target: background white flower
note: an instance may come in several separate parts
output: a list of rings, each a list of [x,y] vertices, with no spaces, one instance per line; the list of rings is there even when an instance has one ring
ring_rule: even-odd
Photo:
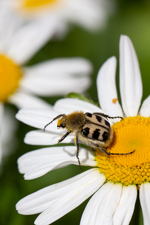
[[[92,65],[88,60],[79,57],[51,59],[32,66],[22,66],[32,56],[37,52],[43,43],[43,35],[37,38],[39,31],[39,27],[35,25],[22,25],[22,21],[21,21],[8,10],[8,11],[4,8],[0,8],[0,78],[1,88],[0,92],[1,114],[0,120],[2,136],[7,135],[4,140],[9,139],[10,135],[2,129],[2,123],[7,120],[3,118],[5,115],[4,104],[8,102],[15,105],[20,108],[25,107],[46,107],[50,108],[49,104],[35,96],[57,96],[64,95],[71,91],[83,92],[90,86],[90,78],[89,76],[92,71]],[[7,122],[8,128],[8,130],[12,130]],[[10,150],[12,145],[7,145]],[[46,27],[42,29],[46,29]]]
[[[104,27],[106,23],[108,16],[114,11],[115,7],[115,1],[103,0],[51,0],[41,1],[43,0],[38,1],[26,0],[5,0],[2,5],[9,8],[15,14],[20,17],[22,21],[38,24],[40,30],[43,26],[47,27],[47,31],[44,32],[49,33],[52,35],[62,36],[68,30],[68,26],[71,22],[79,25],[89,30],[93,30]]]

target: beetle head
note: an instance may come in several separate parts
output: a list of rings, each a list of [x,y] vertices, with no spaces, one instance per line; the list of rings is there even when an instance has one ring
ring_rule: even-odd
[[[65,128],[66,127],[66,123],[67,117],[65,114],[63,117],[62,115],[62,118],[58,120],[57,125],[58,128]]]

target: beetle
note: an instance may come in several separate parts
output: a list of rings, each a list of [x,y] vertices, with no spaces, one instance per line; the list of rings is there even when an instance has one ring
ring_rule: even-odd
[[[45,131],[47,126],[51,124],[54,121],[58,119],[57,123],[57,127],[60,128],[64,128],[68,131],[58,140],[58,143],[62,142],[69,134],[75,132],[75,143],[77,148],[76,155],[79,164],[80,166],[79,153],[79,140],[86,145],[94,149],[98,148],[103,152],[108,155],[125,155],[133,153],[134,151],[127,153],[112,153],[108,152],[103,148],[105,148],[109,147],[112,142],[113,138],[113,130],[110,125],[108,119],[117,119],[115,118],[124,119],[120,116],[112,117],[103,113],[96,112],[92,113],[87,112],[85,113],[79,111],[75,111],[75,112],[65,115],[67,114],[60,114],[47,124],[45,125],[43,130]]]

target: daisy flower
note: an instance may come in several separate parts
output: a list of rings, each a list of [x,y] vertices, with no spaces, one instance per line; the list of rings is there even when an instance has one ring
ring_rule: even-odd
[[[83,213],[80,224],[97,225],[128,225],[133,214],[138,190],[144,219],[144,225],[150,224],[150,172],[149,153],[150,125],[150,97],[144,100],[140,109],[142,94],[142,84],[139,66],[136,54],[133,46],[130,40],[127,36],[121,36],[120,43],[120,90],[122,109],[119,102],[115,83],[116,63],[116,57],[109,58],[102,66],[98,74],[97,81],[98,97],[101,108],[86,102],[76,99],[63,99],[56,102],[52,111],[46,110],[37,111],[28,109],[22,110],[17,114],[17,118],[25,123],[41,129],[58,114],[63,113],[67,114],[75,111],[92,112],[102,112],[112,116],[120,116],[124,119],[116,121],[109,119],[114,133],[113,140],[107,150],[109,153],[128,153],[134,150],[133,154],[123,155],[112,155],[108,156],[100,151],[98,148],[93,151],[89,151],[81,147],[79,156],[82,166],[86,165],[94,167],[70,179],[49,186],[35,192],[24,198],[17,203],[16,207],[19,213],[26,215],[40,213],[35,222],[36,225],[46,225],[50,224],[64,215],[79,205],[90,196],[93,195],[89,201]],[[79,164],[75,156],[76,150],[76,146],[58,146],[56,147],[50,147],[37,150],[27,153],[19,158],[18,163],[20,173],[24,174],[24,178],[28,180],[39,177],[50,171],[70,164]],[[40,130],[32,131],[26,135],[25,142],[30,144],[45,145],[57,143],[58,139],[62,136],[62,130],[58,132],[55,121],[48,126],[45,133]],[[73,136],[69,135],[63,142],[71,142]]]
[[[114,1],[113,3],[108,0],[50,0],[5,0],[4,5],[10,8],[13,13],[18,15],[24,22],[38,23],[39,29],[43,26],[47,26],[47,29],[53,33],[54,36],[56,34],[61,35],[67,31],[68,25],[70,23],[74,23],[79,25],[89,30],[93,30],[101,28],[105,25],[108,15],[114,10]]]
[[[50,108],[49,104],[39,99],[36,95],[45,96],[56,96],[64,95],[73,90],[81,92],[86,90],[90,86],[90,81],[89,74],[91,73],[92,69],[91,63],[87,60],[82,58],[61,58],[49,60],[37,64],[29,67],[23,65],[40,47],[43,42],[42,38],[40,37],[37,38],[38,32],[38,27],[33,31],[31,26],[21,26],[21,21],[16,17],[8,11],[0,8],[0,82],[1,86],[0,93],[0,125],[2,133],[5,131],[2,128],[4,119],[5,121],[9,120],[3,118],[6,116],[4,107],[6,102],[13,104],[20,108],[25,107],[45,107]],[[3,139],[7,140],[9,135]],[[12,129],[8,126],[7,126],[10,131]]]
[[[1,87],[0,100],[1,104],[7,101],[14,103],[20,107],[39,106],[39,99],[36,100],[33,95],[49,96],[52,95],[64,95],[71,91],[75,91],[84,92],[88,88],[90,84],[90,80],[88,75],[91,73],[92,69],[91,63],[89,61],[82,58],[60,58],[56,59],[48,60],[44,62],[28,67],[23,66],[30,58],[41,46],[40,36],[37,39],[38,32],[38,28],[32,32],[33,27],[25,26],[20,26],[21,21],[18,21],[18,17],[16,17],[8,11],[0,8],[0,79]],[[43,102],[44,106],[48,106],[49,105]]]

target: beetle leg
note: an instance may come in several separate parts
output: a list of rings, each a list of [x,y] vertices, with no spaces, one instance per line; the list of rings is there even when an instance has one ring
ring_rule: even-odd
[[[131,154],[136,151],[134,150],[128,153],[112,153],[108,152],[100,146],[97,144],[93,143],[95,146],[96,147],[98,148],[103,152],[108,155],[126,155]]]
[[[65,114],[60,114],[57,116],[51,121],[44,126],[43,131],[45,131],[46,127],[52,123],[54,121],[63,116],[65,116]]]
[[[103,113],[94,113],[92,114],[96,114],[106,118],[113,119],[117,119],[118,118],[123,119],[123,117],[119,116],[112,117]]]
[[[65,133],[58,141],[58,143],[62,142],[71,132],[72,131],[69,131]]]
[[[79,164],[80,170],[82,170],[81,165],[79,158],[79,150],[80,150],[79,146],[78,133],[76,133],[75,140],[76,148],[77,146],[76,157],[77,159]]]

